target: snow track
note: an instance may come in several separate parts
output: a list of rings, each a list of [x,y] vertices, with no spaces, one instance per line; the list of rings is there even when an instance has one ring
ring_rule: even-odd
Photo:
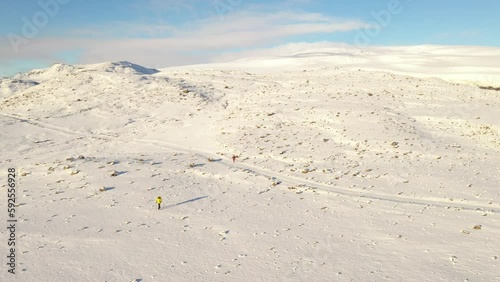
[[[300,186],[304,186],[323,191],[354,197],[393,202],[400,204],[412,204],[426,206],[436,206],[448,208],[455,208],[473,211],[477,210],[482,211],[499,212],[500,208],[497,208],[490,204],[485,204],[478,202],[453,202],[449,200],[444,200],[436,198],[423,198],[411,197],[400,195],[393,195],[377,192],[344,188],[328,185],[305,179],[289,176],[263,169],[253,165],[241,162],[235,163],[222,161],[213,164],[216,165],[222,165],[233,168],[238,168],[256,175],[260,175],[268,178],[271,180],[280,182],[280,185]],[[62,134],[71,135],[93,139],[97,139],[121,142],[126,142],[123,139],[111,136],[104,136],[101,134],[91,134],[73,130],[44,122],[16,115],[12,115],[1,113],[4,117],[15,119],[21,122],[26,122],[34,126],[44,129],[55,131]],[[219,156],[211,152],[158,140],[142,139],[137,139],[128,141],[154,145],[181,152],[197,155],[206,158],[218,158]]]
[[[272,180],[281,182],[280,186],[284,184],[294,186],[305,186],[316,189],[348,196],[364,198],[376,200],[387,201],[403,204],[413,204],[427,206],[429,205],[450,208],[448,207],[458,208],[466,210],[487,210],[493,212],[499,212],[500,208],[495,208],[491,205],[488,205],[477,202],[454,202],[437,199],[425,198],[417,198],[398,195],[397,196],[369,191],[357,190],[337,187],[295,177],[287,176],[244,163],[233,163],[229,161],[225,162],[216,162],[218,164],[242,169],[257,175],[265,176]],[[178,151],[189,153],[209,158],[217,158],[218,156],[212,153],[192,148],[187,148],[176,144],[155,140],[138,139],[133,141],[152,144]]]

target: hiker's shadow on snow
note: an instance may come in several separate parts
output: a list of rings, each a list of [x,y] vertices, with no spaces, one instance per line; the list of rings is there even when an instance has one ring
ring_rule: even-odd
[[[207,196],[202,196],[204,197],[199,197],[195,198],[185,201],[175,204],[170,205],[165,207],[165,209],[171,208],[177,206],[185,204],[190,203],[201,200],[209,197]]]
[[[193,202],[207,198],[209,197],[207,196],[202,196],[204,197],[199,197],[195,198],[182,202],[176,204],[176,206],[189,203]]]
[[[111,176],[115,177],[118,176],[128,173],[128,171],[116,171],[112,173]]]
[[[98,189],[102,192],[110,191],[111,190],[115,189],[115,187],[105,187]]]

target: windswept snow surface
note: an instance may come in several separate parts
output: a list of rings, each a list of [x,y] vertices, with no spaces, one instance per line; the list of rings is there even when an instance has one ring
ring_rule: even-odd
[[[127,62],[72,66],[58,64],[44,70],[36,70],[0,81],[1,185],[4,190],[0,206],[5,224],[7,219],[7,168],[17,168],[17,186],[16,275],[7,273],[8,235],[6,228],[1,229],[1,281],[500,281],[500,187],[500,92],[436,79],[416,62],[393,58],[384,70],[383,56],[341,55],[358,62],[355,66],[338,62],[330,52],[309,51],[282,58],[238,61],[233,63],[153,70]],[[394,73],[398,61],[407,68],[413,65],[419,77]],[[454,59],[429,47],[425,51],[446,60]],[[369,59],[382,61],[376,70],[364,62]],[[162,210],[156,210],[155,197],[164,198]],[[491,67],[491,74],[498,74],[500,69]],[[469,55],[468,69],[475,64]],[[486,50],[478,60],[488,58]],[[239,155],[234,164],[230,156]]]

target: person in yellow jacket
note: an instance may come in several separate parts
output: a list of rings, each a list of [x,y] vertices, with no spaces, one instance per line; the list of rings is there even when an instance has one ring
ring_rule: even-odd
[[[158,204],[158,211],[161,207],[162,199],[159,195],[156,199],[156,203]]]

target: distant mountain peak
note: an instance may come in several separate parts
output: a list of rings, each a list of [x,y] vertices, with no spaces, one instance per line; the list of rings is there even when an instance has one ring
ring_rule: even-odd
[[[143,67],[143,66],[126,61],[119,61],[115,62],[110,62],[101,64],[98,68],[107,72],[130,73],[135,73],[143,75],[147,75],[154,74],[159,72],[159,70],[150,68]]]

